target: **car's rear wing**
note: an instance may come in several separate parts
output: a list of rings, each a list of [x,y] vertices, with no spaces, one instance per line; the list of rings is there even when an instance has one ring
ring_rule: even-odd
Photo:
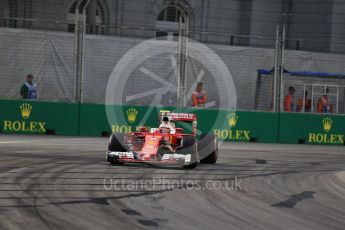
[[[160,112],[160,116],[159,116],[160,121],[162,121],[163,117],[168,116],[170,121],[179,121],[190,122],[197,121],[197,117],[196,114],[188,113],[178,113],[165,110],[161,110]]]

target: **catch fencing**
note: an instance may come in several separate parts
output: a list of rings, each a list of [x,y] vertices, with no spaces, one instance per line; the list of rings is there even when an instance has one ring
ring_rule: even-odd
[[[109,80],[117,64],[140,44],[148,40],[160,51],[167,49],[169,53],[161,52],[142,61],[129,74],[123,88],[114,90],[117,104],[139,105],[176,106],[183,96],[182,106],[191,107],[190,92],[195,86],[195,82],[202,81],[208,96],[207,108],[235,109],[224,106],[220,103],[224,98],[236,96],[236,110],[277,112],[284,111],[284,101],[290,87],[295,87],[294,103],[297,109],[293,112],[317,113],[318,101],[323,95],[327,95],[334,114],[344,114],[345,90],[345,55],[333,52],[337,46],[345,46],[340,42],[329,42],[328,46],[319,52],[307,51],[312,44],[323,44],[323,41],[302,40],[287,37],[283,23],[277,27],[276,37],[253,36],[225,33],[193,31],[189,29],[185,21],[180,26],[178,31],[161,28],[125,27],[111,28],[98,28],[99,34],[90,34],[90,27],[82,21],[75,24],[60,22],[25,21],[33,26],[29,28],[11,28],[13,24],[20,25],[25,23],[19,19],[2,19],[0,25],[0,65],[0,99],[21,99],[20,88],[27,74],[34,74],[34,80],[38,85],[38,99],[44,101],[103,104],[106,102],[106,93]],[[220,78],[203,66],[202,61],[207,59],[207,54],[198,60],[187,55],[190,48],[199,43],[206,46],[220,57],[230,72],[233,82],[218,84]],[[234,83],[235,95],[222,93]],[[178,89],[179,79],[186,79],[183,89]],[[311,104],[310,109],[305,109],[305,103],[309,99]],[[302,99],[302,109],[297,107]],[[145,53],[145,47],[139,47]]]

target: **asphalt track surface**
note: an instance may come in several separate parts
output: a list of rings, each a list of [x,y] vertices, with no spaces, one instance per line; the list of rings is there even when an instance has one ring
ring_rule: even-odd
[[[107,138],[89,138],[42,136],[18,136],[0,135],[0,229],[266,229],[345,229],[345,152],[344,147],[336,147],[297,145],[239,144],[223,144],[220,149],[219,162],[215,165],[201,165],[195,170],[170,169],[136,165],[112,166],[105,162]]]

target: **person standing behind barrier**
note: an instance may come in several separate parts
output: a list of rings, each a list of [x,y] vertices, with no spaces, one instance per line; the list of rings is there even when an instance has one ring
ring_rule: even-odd
[[[295,111],[294,96],[295,91],[294,87],[290,86],[289,88],[289,92],[288,95],[285,96],[284,105],[284,111],[289,112]]]
[[[311,106],[311,101],[312,100],[308,99],[308,91],[305,91],[304,102],[304,112],[310,112]],[[299,98],[298,101],[297,111],[299,112],[303,112],[303,91],[302,93],[302,97]]]
[[[33,82],[33,76],[32,74],[28,74],[26,78],[26,81],[22,86],[20,90],[20,95],[21,95],[23,99],[29,99],[33,100],[37,99],[37,84]]]
[[[193,107],[205,107],[206,99],[206,93],[203,89],[203,83],[201,82],[200,81],[197,85],[196,89],[193,91],[192,95]]]
[[[333,108],[332,104],[330,104],[328,96],[329,92],[329,89],[326,89],[325,94],[320,97],[318,101],[317,108],[317,112],[320,113],[333,113]]]

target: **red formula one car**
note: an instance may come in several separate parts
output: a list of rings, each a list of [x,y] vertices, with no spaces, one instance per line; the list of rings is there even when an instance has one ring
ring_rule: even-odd
[[[111,136],[106,157],[108,162],[112,164],[135,163],[143,163],[180,166],[190,169],[194,168],[200,163],[215,164],[218,157],[218,143],[215,135],[205,134],[201,134],[199,142],[196,138],[197,126],[197,118],[195,114],[179,113],[173,113],[166,111],[160,113],[160,120],[162,123],[159,128],[152,128],[148,130],[144,127],[139,129],[139,131],[125,134],[119,133],[115,133]]]

